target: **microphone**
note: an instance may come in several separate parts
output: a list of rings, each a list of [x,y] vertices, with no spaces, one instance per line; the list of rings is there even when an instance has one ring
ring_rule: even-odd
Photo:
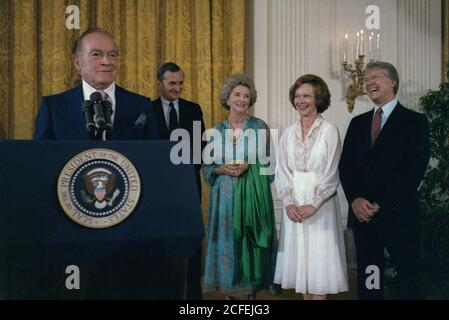
[[[103,104],[105,120],[105,126],[108,128],[112,128],[112,119],[111,117],[113,113],[112,105],[110,101],[106,100],[103,100],[102,104]]]
[[[86,123],[86,127],[89,132],[89,133],[93,133],[95,130],[96,129],[94,120],[93,119],[93,107],[90,100],[86,100],[82,102],[82,108],[85,118]]]
[[[112,118],[111,118],[113,111],[111,102],[107,100],[103,100],[102,104],[104,109],[105,121],[105,125],[106,137],[105,135],[106,140],[111,140],[112,138]]]
[[[94,116],[94,121],[96,125],[98,128],[102,128],[105,124],[105,117],[102,104],[103,102],[102,95],[98,92],[94,92],[90,95],[91,103],[93,104]]]

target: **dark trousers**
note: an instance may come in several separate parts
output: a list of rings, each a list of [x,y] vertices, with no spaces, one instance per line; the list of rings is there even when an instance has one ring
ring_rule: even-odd
[[[186,300],[201,300],[202,298],[201,278],[202,274],[202,252],[201,241],[199,246],[192,256],[188,260],[188,265],[186,279],[187,277],[186,292]],[[200,170],[201,166],[197,166],[195,171],[197,182],[198,192],[200,204],[201,204],[201,197],[202,191],[200,174]]]
[[[385,221],[373,219],[370,223],[361,223],[357,222],[353,229],[357,255],[357,274],[358,296],[360,300],[384,299],[384,275],[385,267],[384,248],[387,248],[390,255],[390,260],[397,272],[398,291],[397,296],[398,299],[423,299],[422,284],[422,271],[419,250],[419,238],[418,225],[409,221],[406,225],[399,223],[401,219],[395,216],[396,221],[388,225]],[[369,284],[373,284],[373,269],[368,266],[377,266],[379,271],[379,288],[368,288]]]
[[[188,259],[187,278],[186,299],[191,300],[202,300],[201,277],[201,269],[202,261],[201,248],[201,244],[199,246],[192,256]]]

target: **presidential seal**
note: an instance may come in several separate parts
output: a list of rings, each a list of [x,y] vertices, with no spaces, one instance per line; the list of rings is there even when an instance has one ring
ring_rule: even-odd
[[[128,159],[118,152],[108,149],[90,149],[78,154],[68,161],[59,175],[57,187],[58,198],[62,208],[69,218],[81,225],[91,228],[106,228],[120,223],[132,213],[138,202],[140,194],[140,180],[137,170]]]

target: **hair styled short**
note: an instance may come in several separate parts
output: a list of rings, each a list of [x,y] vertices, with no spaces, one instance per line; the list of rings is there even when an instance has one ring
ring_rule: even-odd
[[[257,92],[255,88],[254,82],[248,77],[244,74],[238,73],[239,74],[234,74],[229,77],[224,84],[221,90],[220,95],[220,100],[221,104],[225,109],[229,110],[230,108],[227,102],[234,88],[238,86],[244,86],[248,88],[250,93],[250,101],[249,105],[250,107],[254,105],[257,99]]]
[[[316,101],[316,107],[318,113],[322,113],[327,110],[330,104],[330,100],[331,96],[327,85],[323,79],[318,76],[311,74],[306,74],[297,79],[290,89],[289,94],[290,101],[293,107],[295,107],[294,103],[296,92],[299,87],[304,84],[309,84],[313,87]]]
[[[375,61],[373,62],[369,62],[366,67],[364,71],[364,74],[367,70],[372,69],[380,69],[384,70],[384,75],[385,73],[386,77],[393,81],[395,81],[395,85],[393,89],[395,95],[397,94],[399,87],[399,75],[397,70],[391,63],[380,61]]]
[[[72,54],[73,56],[77,56],[80,54],[82,47],[82,42],[83,38],[89,34],[94,33],[102,33],[108,36],[112,39],[114,39],[113,38],[110,33],[109,34],[106,30],[96,27],[90,27],[79,36],[77,40],[76,40],[72,50]]]
[[[167,62],[162,65],[161,65],[157,71],[157,80],[159,81],[163,81],[164,78],[164,74],[167,72],[178,72],[183,70],[176,64],[172,62]]]

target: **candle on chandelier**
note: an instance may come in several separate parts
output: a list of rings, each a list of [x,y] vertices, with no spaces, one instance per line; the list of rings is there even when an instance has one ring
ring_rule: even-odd
[[[364,29],[360,30],[360,55],[364,55],[364,34],[363,30]]]
[[[381,59],[380,43],[380,35],[378,32],[376,42],[377,59],[379,62]]]
[[[348,51],[349,46],[348,41],[349,43],[348,37],[349,37],[347,33],[346,32],[344,38],[345,38],[343,50],[343,60],[345,63],[348,61],[348,57],[349,49]]]

